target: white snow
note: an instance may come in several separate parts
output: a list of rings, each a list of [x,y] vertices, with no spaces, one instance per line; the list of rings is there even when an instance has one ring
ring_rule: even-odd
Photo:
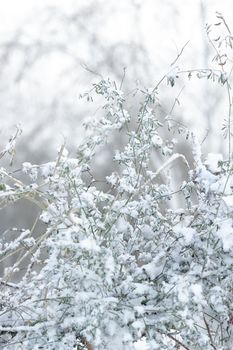
[[[232,223],[231,219],[227,219],[219,224],[219,228],[216,233],[216,234],[221,240],[223,246],[223,250],[226,251],[226,252],[231,250],[233,246],[233,230]]]
[[[219,162],[223,160],[223,158],[222,154],[216,153],[209,153],[204,163],[211,172],[216,173],[220,171],[220,169]]]
[[[96,252],[100,251],[100,247],[99,247],[94,239],[88,238],[87,239],[83,239],[79,244],[79,246],[83,249],[91,251],[96,251]]]

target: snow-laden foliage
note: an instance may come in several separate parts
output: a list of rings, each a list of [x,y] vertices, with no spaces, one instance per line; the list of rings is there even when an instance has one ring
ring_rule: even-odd
[[[8,350],[64,350],[77,349],[114,350],[159,349],[214,350],[231,350],[233,341],[233,191],[231,125],[232,102],[229,97],[229,114],[224,123],[223,129],[228,141],[228,151],[226,155],[216,154],[202,155],[201,146],[196,136],[189,132],[169,115],[163,120],[157,115],[158,87],[164,81],[173,86],[180,75],[185,73],[218,81],[231,97],[228,75],[219,53],[220,70],[182,71],[176,69],[163,77],[153,89],[141,90],[143,98],[136,116],[132,115],[127,98],[114,82],[103,80],[93,86],[92,92],[83,95],[90,102],[96,95],[104,100],[104,106],[99,111],[101,116],[86,123],[86,136],[80,145],[75,156],[71,157],[63,144],[56,159],[48,164],[36,165],[26,162],[22,166],[22,171],[27,178],[17,178],[18,172],[0,168],[0,202],[2,207],[23,199],[31,202],[39,208],[40,212],[32,227],[25,229],[12,227],[1,233],[0,260],[5,267],[0,280],[0,323],[1,349]],[[103,149],[111,145],[111,136],[120,133],[122,142],[112,153],[116,171],[102,178],[96,176],[97,158]],[[177,131],[182,132],[186,147],[192,147],[192,157],[177,152],[174,136],[177,124]],[[16,134],[9,142],[0,155],[14,154]],[[182,182],[176,179],[177,164],[184,169]],[[35,227],[39,221],[44,222],[44,230],[35,235]],[[163,128],[170,130],[170,136],[164,137]]]
[[[37,204],[41,209],[40,219],[47,225],[39,237],[34,237],[33,230],[9,229],[3,237],[1,245],[1,262],[13,256],[18,258],[5,270],[1,280],[1,311],[0,316],[1,348],[5,350],[22,349],[41,349],[58,350],[83,349],[87,344],[94,349],[136,349],[137,340],[147,349],[207,349],[230,349],[232,344],[233,310],[232,270],[233,258],[233,181],[231,164],[212,154],[204,162],[198,141],[193,134],[188,141],[192,146],[194,163],[191,167],[183,154],[177,154],[174,149],[175,140],[165,140],[160,136],[162,129],[167,127],[168,120],[160,123],[152,106],[157,97],[157,90],[143,91],[144,100],[139,109],[136,126],[131,121],[130,112],[125,109],[125,98],[120,90],[111,81],[102,81],[94,86],[94,92],[103,96],[106,100],[102,113],[102,118],[94,121],[75,158],[71,158],[63,145],[56,160],[47,164],[35,165],[24,163],[22,169],[32,180],[27,186],[1,167],[1,204],[25,198]],[[114,160],[118,165],[118,171],[108,175],[102,184],[92,173],[92,163],[96,155],[109,140],[113,131],[125,133],[125,144],[114,152]],[[186,167],[187,177],[175,192],[170,186],[169,170],[179,160]],[[183,206],[172,209],[169,203],[178,192],[183,198]],[[160,168],[153,170],[151,159],[160,155],[164,160]],[[13,282],[17,275],[23,276],[18,282]],[[14,234],[14,238],[9,243],[9,237]],[[164,181],[166,173],[169,177]]]

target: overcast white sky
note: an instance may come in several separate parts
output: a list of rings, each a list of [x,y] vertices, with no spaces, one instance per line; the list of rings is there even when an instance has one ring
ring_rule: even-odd
[[[62,0],[10,0],[6,1],[4,0],[0,0],[0,37],[4,36],[10,33],[14,32],[15,28],[16,28],[22,25],[26,18],[30,17],[30,13],[34,11],[49,5],[64,6],[72,1]],[[183,6],[184,11],[184,15],[182,23],[182,27],[185,28],[185,32],[189,37],[195,34],[193,30],[192,16],[189,16],[192,12],[195,7],[196,0],[185,0],[187,1],[179,0],[175,0],[180,10]],[[233,6],[231,0],[218,1],[220,0],[203,0],[203,5],[207,8],[207,12],[209,17],[216,11],[223,12],[226,17],[232,17],[233,13]],[[146,20],[142,25],[148,30],[150,26],[150,10],[146,11],[150,8],[150,3],[154,3],[158,0],[138,0],[137,3],[142,4],[145,9],[144,13]],[[162,11],[161,4],[159,0],[158,2],[159,6],[157,11]],[[118,31],[122,27],[118,27]],[[166,28],[167,23],[164,23]],[[104,7],[104,1],[103,4]]]
[[[31,12],[44,7],[50,5],[65,5],[68,0],[10,0],[4,1],[6,0],[0,0],[0,37],[7,34],[14,32],[15,28],[23,24],[24,20],[29,17]]]
[[[28,16],[33,9],[40,8],[47,5],[58,5],[60,4],[65,6],[67,0],[6,0],[0,0],[0,32],[1,34],[9,32],[15,29],[16,26],[21,24],[24,19]],[[233,13],[233,5],[231,5],[232,2],[228,0],[221,1],[217,0],[203,0],[204,5],[210,10],[216,11],[215,10],[224,12],[226,16],[229,15],[229,10]],[[195,5],[195,0],[186,0],[185,2],[181,1],[183,6],[184,2],[191,12],[193,5]],[[138,3],[148,4],[151,1],[143,0],[139,0]],[[177,5],[179,8],[179,0],[174,0],[177,1]],[[156,3],[156,0],[152,1]]]
[[[9,1],[0,0],[0,34],[2,38],[2,36],[14,31],[15,28],[20,25],[23,20],[27,14],[29,14],[33,7],[35,3],[33,1],[27,0],[19,0],[21,1],[13,0],[7,0]]]

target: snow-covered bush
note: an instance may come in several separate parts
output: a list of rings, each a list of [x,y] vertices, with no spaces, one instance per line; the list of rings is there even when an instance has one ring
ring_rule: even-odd
[[[1,234],[0,258],[1,264],[13,257],[17,257],[12,264],[5,269],[0,281],[1,308],[0,315],[1,348],[5,350],[22,349],[33,349],[64,350],[90,348],[102,350],[140,349],[225,349],[231,349],[233,341],[233,273],[233,187],[230,121],[225,126],[229,140],[229,152],[227,160],[218,155],[202,156],[200,144],[195,136],[184,128],[183,136],[193,151],[193,160],[187,160],[184,154],[177,153],[170,115],[162,121],[156,116],[155,105],[158,99],[158,87],[164,80],[171,84],[171,75],[165,77],[152,89],[141,91],[144,100],[139,107],[136,125],[127,106],[127,99],[114,82],[102,80],[85,96],[90,101],[96,94],[105,100],[100,119],[93,120],[87,124],[87,136],[79,147],[75,157],[69,156],[68,151],[62,146],[55,161],[41,165],[23,164],[22,170],[31,180],[27,184],[15,178],[14,174],[1,167],[0,172],[1,178],[0,193],[1,205],[7,205],[22,198],[29,200],[41,209],[40,218],[47,226],[39,236],[34,235],[35,224],[31,229],[19,230],[13,227]],[[120,149],[114,151],[113,160],[118,164],[117,171],[108,175],[105,179],[96,179],[93,170],[94,160],[115,132],[123,133],[125,142]],[[229,88],[227,77],[223,71],[202,70],[199,74],[217,76],[219,83]],[[180,184],[173,181],[176,172],[172,168],[178,163],[186,168],[186,176]],[[153,169],[153,157],[159,157],[164,161],[157,169]],[[171,130],[171,137],[166,139],[161,136],[163,127]],[[173,78],[172,86],[176,79],[178,72]],[[174,200],[179,195],[179,201]]]

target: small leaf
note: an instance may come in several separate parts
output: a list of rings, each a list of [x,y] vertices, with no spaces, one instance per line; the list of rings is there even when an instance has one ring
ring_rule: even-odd
[[[5,191],[6,189],[6,188],[5,184],[0,184],[0,191]]]

